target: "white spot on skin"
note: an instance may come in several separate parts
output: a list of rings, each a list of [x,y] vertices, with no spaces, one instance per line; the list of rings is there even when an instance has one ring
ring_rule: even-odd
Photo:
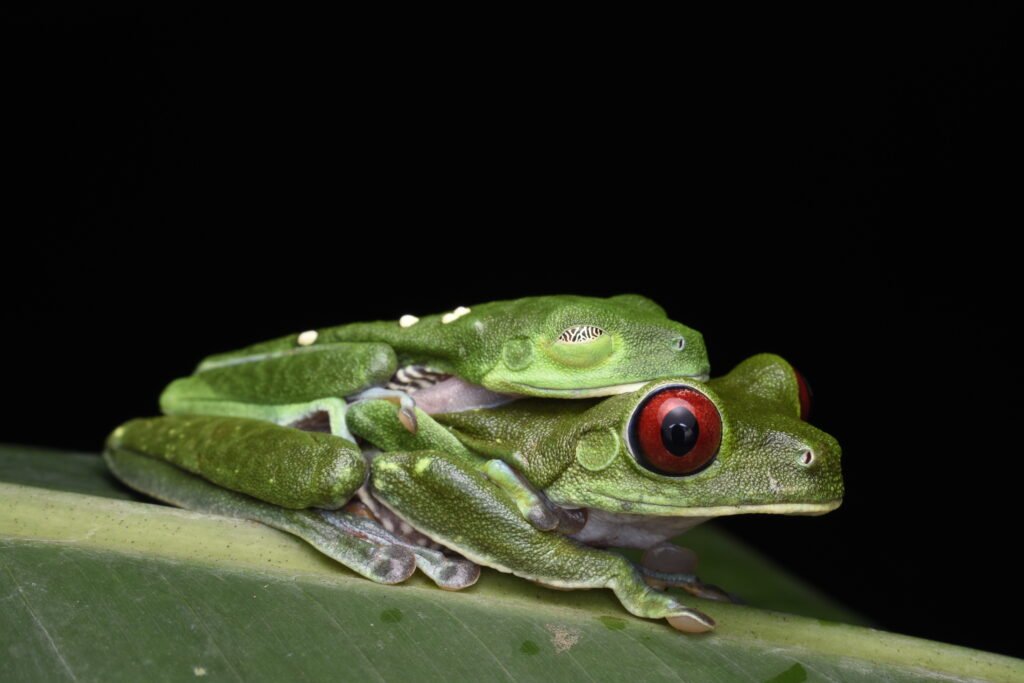
[[[442,316],[442,324],[448,324],[471,312],[470,308],[459,306],[453,311]]]
[[[782,487],[778,481],[772,476],[768,474],[769,484],[769,490],[773,493],[778,493],[781,491]]]
[[[405,314],[399,319],[399,323],[400,327],[404,328],[408,328],[418,323],[420,319],[417,317],[409,314]]]
[[[315,330],[309,330],[301,333],[298,337],[297,341],[300,346],[310,346],[318,339],[318,332]]]

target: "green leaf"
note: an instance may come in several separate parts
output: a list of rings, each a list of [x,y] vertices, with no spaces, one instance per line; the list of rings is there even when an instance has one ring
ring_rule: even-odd
[[[0,680],[136,681],[141,680],[505,680],[782,681],[1024,680],[1024,661],[830,621],[740,606],[705,602],[699,606],[716,617],[721,625],[713,634],[686,636],[664,624],[630,617],[607,591],[555,592],[488,570],[474,588],[449,594],[416,577],[399,586],[381,586],[356,576],[290,536],[253,523],[198,514],[143,502],[108,477],[97,457],[7,446],[0,449],[0,481],[0,506]],[[703,573],[759,606],[767,605],[835,619],[851,615],[714,529],[688,533],[684,542],[701,553]]]

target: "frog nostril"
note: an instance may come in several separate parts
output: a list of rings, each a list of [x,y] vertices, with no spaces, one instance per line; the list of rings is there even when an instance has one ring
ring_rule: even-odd
[[[800,455],[798,460],[799,464],[805,467],[809,467],[814,463],[815,459],[815,455],[812,450],[808,449],[803,451]]]

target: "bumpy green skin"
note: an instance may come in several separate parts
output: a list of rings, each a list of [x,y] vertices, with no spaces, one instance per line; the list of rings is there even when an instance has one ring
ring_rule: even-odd
[[[214,483],[286,508],[303,509],[312,507],[334,509],[340,508],[365,481],[368,470],[363,456],[356,444],[329,434],[280,428],[272,423],[241,418],[206,416],[169,416],[131,420],[113,433],[111,441],[120,449],[138,453],[156,453],[164,460]]]
[[[648,587],[630,563],[622,556],[583,545],[557,533],[539,531],[523,517],[520,510],[509,497],[496,492],[496,487],[477,470],[448,459],[442,452],[423,451],[415,453],[395,453],[380,457],[373,462],[374,489],[390,506],[402,509],[404,517],[430,536],[459,551],[475,562],[549,585],[570,588],[611,588],[627,609],[638,616],[653,618],[689,615],[714,627],[714,623],[705,616]]]
[[[192,509],[253,519],[295,534],[362,575],[386,583],[400,582],[418,567],[445,589],[463,588],[476,580],[475,567],[391,534],[371,521],[338,510],[368,478],[376,499],[422,533],[476,562],[548,584],[571,588],[611,587],[627,609],[638,616],[689,620],[688,630],[708,630],[714,621],[644,584],[640,570],[618,555],[573,541],[581,517],[570,509],[581,508],[620,514],[623,524],[639,523],[644,517],[707,517],[752,512],[819,514],[838,506],[843,493],[836,440],[799,419],[799,393],[795,372],[783,359],[767,354],[750,358],[724,377],[704,382],[708,364],[700,335],[670,320],[652,301],[629,295],[605,300],[576,297],[546,297],[481,305],[460,316],[431,316],[405,327],[393,322],[363,323],[320,330],[314,340],[288,337],[205,359],[193,376],[172,382],[160,400],[168,416],[130,421],[112,433],[104,455],[113,472],[126,483],[163,500]],[[698,473],[683,477],[661,475],[640,465],[628,442],[629,422],[649,394],[671,385],[686,385],[703,393],[719,408],[723,439],[714,463]],[[417,410],[419,429],[411,433],[396,420],[397,406],[383,399],[347,404],[344,398],[387,381],[398,366],[422,363],[495,391],[538,396],[495,408],[429,416]],[[306,432],[291,426],[323,414],[330,433]],[[585,340],[558,341],[566,330],[589,325]],[[704,591],[694,576],[678,574],[671,584]],[[356,444],[356,436],[376,453],[369,464]]]
[[[672,517],[707,517],[744,513],[819,514],[838,507],[843,494],[838,445],[833,438],[800,420],[796,374],[782,358],[766,354],[749,359],[724,378],[705,383],[687,379],[654,381],[635,392],[598,401],[560,402],[531,399],[500,408],[436,416],[436,421],[422,415],[423,434],[412,435],[394,427],[394,406],[378,402],[355,405],[348,415],[352,432],[390,451],[373,459],[370,479],[376,495],[417,529],[479,563],[546,583],[570,588],[611,587],[629,611],[644,617],[688,616],[709,628],[705,617],[649,589],[622,558],[540,529],[528,519],[531,508],[506,489],[508,482],[488,480],[486,458],[500,458],[557,504],[632,515]],[[677,383],[696,388],[716,403],[722,418],[722,441],[716,460],[701,472],[685,477],[661,475],[641,466],[628,444],[629,421],[650,393]]]
[[[832,437],[799,419],[799,392],[792,367],[778,356],[763,354],[746,360],[726,376],[705,383],[692,380],[661,380],[650,383],[639,391],[609,398],[597,403],[523,400],[497,410],[485,410],[435,416],[464,444],[489,457],[500,458],[516,468],[557,503],[571,507],[588,507],[617,512],[680,516],[714,516],[747,512],[816,512],[837,504],[843,494],[838,445]],[[685,478],[665,476],[641,467],[627,449],[627,428],[631,414],[649,393],[671,384],[683,384],[699,389],[718,406],[724,427],[719,455],[707,469]],[[814,461],[809,467],[800,462],[809,449]]]
[[[285,353],[306,352],[338,344],[381,343],[393,349],[398,365],[422,364],[453,375],[496,392],[566,398],[615,392],[607,389],[663,377],[702,376],[710,371],[703,339],[698,332],[668,319],[663,309],[648,299],[632,294],[605,299],[575,296],[546,296],[488,303],[470,306],[470,312],[450,321],[448,314],[427,315],[411,326],[403,327],[396,321],[356,323],[316,330],[315,342],[303,348],[295,334],[204,359],[198,368],[200,376],[214,368],[244,364]],[[598,327],[605,333],[586,343],[559,343],[560,336],[574,326]],[[367,373],[365,387],[378,383],[380,374]],[[265,403],[267,394],[257,393]]]
[[[260,358],[234,364],[213,365],[192,376],[176,380],[170,384],[161,397],[161,407],[166,412],[173,412],[191,401],[229,399],[233,402],[256,405],[293,404],[326,397],[346,397],[374,384],[383,384],[391,378],[397,366],[395,354],[390,345],[378,343],[338,344],[291,348],[276,351]]]

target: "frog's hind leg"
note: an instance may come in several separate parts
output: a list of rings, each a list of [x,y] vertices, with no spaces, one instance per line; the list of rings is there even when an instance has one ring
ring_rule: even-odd
[[[398,364],[394,352],[386,343],[320,343],[308,347],[261,349],[255,348],[205,359],[193,376],[181,378],[171,383],[160,397],[161,410],[168,415],[216,415],[251,418],[286,425],[309,423],[322,416],[327,418],[325,428],[333,434],[352,440],[345,423],[346,399],[373,387],[379,387],[390,379]]]
[[[447,557],[437,551],[418,546],[392,534],[370,520],[335,511],[352,498],[365,481],[367,470],[363,455],[355,444],[327,433],[301,431],[253,419],[216,416],[170,416],[130,421],[113,432],[104,455],[113,473],[126,484],[163,501],[192,510],[258,521],[295,535],[364,576],[383,583],[395,583],[408,577],[418,567],[442,588],[456,590],[473,584],[479,575],[479,568],[464,560]]]
[[[117,428],[108,439],[108,449],[131,452],[168,463],[203,478],[212,483],[275,505],[293,509],[316,508],[338,509],[345,504],[364,483],[367,475],[367,464],[360,449],[353,441],[327,433],[302,431],[251,418],[202,415],[177,415],[132,420]]]
[[[302,538],[321,552],[363,576],[378,583],[393,584],[406,580],[416,569],[418,559],[411,549],[392,543],[381,543],[374,539],[354,533],[343,533],[338,526],[323,519],[324,511],[287,509],[217,486],[167,463],[114,445],[103,452],[108,465],[118,478],[133,488],[165,502],[194,511],[257,521]]]
[[[472,561],[548,585],[564,588],[611,588],[627,610],[638,616],[649,618],[665,618],[677,629],[690,632],[713,630],[715,622],[708,616],[645,584],[639,571],[625,558],[614,553],[586,546],[564,535],[538,529],[525,518],[512,498],[472,465],[450,457],[446,452],[427,450],[411,452],[390,452],[377,456],[371,464],[371,487],[375,496],[402,518],[435,541],[456,549]],[[454,514],[450,505],[439,505],[437,501],[458,501],[458,514]]]

